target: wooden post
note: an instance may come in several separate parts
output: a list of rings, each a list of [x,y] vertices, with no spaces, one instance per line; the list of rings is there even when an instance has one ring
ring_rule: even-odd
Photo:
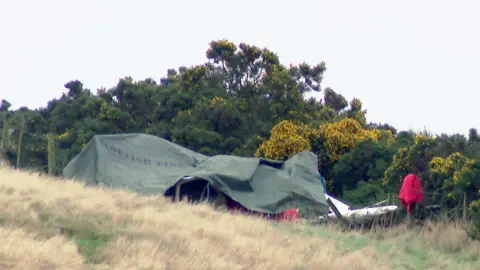
[[[53,133],[49,133],[47,136],[47,146],[48,166],[48,173],[49,175],[53,175],[54,174],[55,164],[55,148],[54,143],[55,143],[54,139],[54,135]]]
[[[467,220],[467,194],[468,193],[464,192],[463,205],[463,221],[466,222]]]
[[[24,115],[22,115],[21,122],[19,138],[18,142],[17,153],[17,159],[16,168],[19,169],[21,165],[21,154],[22,144],[24,129],[24,125],[25,119]]]
[[[180,197],[180,191],[181,187],[186,181],[185,179],[181,179],[177,184],[175,190],[175,202],[179,202],[181,198]]]
[[[2,132],[2,137],[0,143],[0,151],[4,152],[5,151],[7,150],[8,146],[8,129],[9,129],[7,121],[7,112],[4,112],[3,115],[3,119],[2,123],[3,127]]]

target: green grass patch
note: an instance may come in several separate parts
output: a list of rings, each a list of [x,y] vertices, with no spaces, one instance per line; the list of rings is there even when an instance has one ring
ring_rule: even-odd
[[[113,238],[115,234],[113,229],[114,227],[111,221],[111,217],[107,215],[99,213],[77,212],[73,215],[67,211],[68,207],[62,204],[62,209],[52,209],[39,203],[31,206],[38,214],[39,219],[26,215],[18,214],[2,211],[0,211],[0,226],[10,226],[19,228],[23,228],[28,231],[38,233],[43,237],[48,238],[58,235],[63,235],[75,242],[78,248],[79,253],[85,258],[86,263],[94,264],[102,262],[104,258],[102,251]]]
[[[392,269],[475,269],[474,266],[480,263],[480,254],[466,251],[454,251],[448,252],[433,243],[411,236],[401,235],[393,237],[387,237],[383,239],[377,239],[372,235],[349,232],[340,232],[326,226],[293,225],[286,223],[273,223],[273,226],[288,233],[295,234],[302,234],[311,237],[317,237],[334,240],[338,248],[345,252],[352,252],[370,246],[375,247],[375,256],[379,258],[386,256]]]
[[[80,237],[73,235],[72,237],[75,241],[78,247],[80,252],[85,258],[87,263],[98,263],[102,262],[104,258],[100,255],[102,250],[108,243],[112,239],[112,235],[103,235],[93,234],[86,237]]]
[[[48,228],[55,228],[59,233],[64,235],[73,240],[77,245],[79,251],[85,259],[87,263],[100,263],[104,259],[102,255],[102,249],[111,241],[114,236],[113,230],[107,228],[113,228],[113,226],[106,226],[108,216],[96,214],[87,213],[74,217],[62,215],[58,215],[46,213],[42,213],[41,218],[43,225]]]

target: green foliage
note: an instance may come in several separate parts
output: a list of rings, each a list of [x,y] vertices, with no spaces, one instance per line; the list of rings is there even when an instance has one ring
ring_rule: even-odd
[[[380,181],[371,181],[367,182],[363,181],[358,181],[355,189],[350,189],[343,192],[342,198],[347,201],[351,202],[353,207],[364,207],[386,199],[387,195],[384,189],[382,189]]]
[[[9,132],[10,126],[9,128],[7,112],[8,111],[4,111],[1,115],[2,119],[2,130],[1,134],[2,136],[0,142],[0,153],[4,152],[9,148],[8,143],[9,136]],[[3,104],[3,99],[2,102]]]
[[[453,195],[458,197],[458,194],[467,194],[467,199],[469,202],[469,209],[471,217],[473,221],[473,225],[471,229],[471,233],[472,237],[480,240],[480,161],[476,160],[469,160],[458,172],[454,180],[453,187]]]
[[[433,147],[437,144],[434,138],[418,134],[417,134],[413,145],[409,147],[403,147],[399,148],[393,157],[392,162],[384,174],[384,185],[392,187],[398,190],[401,185],[404,176],[411,172],[416,173],[422,178],[428,173],[429,162],[434,158]]]
[[[473,221],[473,224],[471,229],[470,230],[470,235],[475,239],[480,239],[480,199],[474,201],[470,204],[469,209],[471,213]],[[480,194],[480,189],[479,192]]]
[[[392,146],[385,141],[376,142],[370,138],[362,141],[351,151],[341,156],[338,162],[334,165],[332,170],[333,188],[340,194],[344,194],[344,199],[356,204],[360,204],[371,203],[371,198],[376,200],[384,197],[384,192],[380,185],[384,174],[389,165],[392,161],[394,150]]]
[[[326,106],[331,108],[335,110],[336,111],[340,111],[344,109],[348,106],[348,103],[346,99],[341,95],[337,93],[332,89],[330,88],[326,88],[324,92],[324,101]]]

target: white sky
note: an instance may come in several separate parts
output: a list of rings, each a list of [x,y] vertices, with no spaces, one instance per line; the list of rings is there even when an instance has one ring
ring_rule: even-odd
[[[304,61],[314,64],[325,60],[327,67],[323,87],[331,87],[349,100],[354,97],[360,98],[368,112],[368,121],[386,122],[400,129],[427,129],[436,133],[466,133],[470,127],[480,128],[476,106],[479,96],[480,76],[480,1],[425,1],[322,1],[318,0],[274,1],[247,0],[236,2],[223,0],[129,1],[115,0],[51,1],[0,0],[0,99],[7,99],[16,108],[23,106],[34,108],[46,105],[48,100],[61,95],[66,82],[77,79],[94,92],[97,88],[114,86],[121,77],[132,76],[136,81],[150,77],[157,81],[166,74],[167,69],[204,63],[209,41],[226,38],[236,43],[242,42],[268,48],[279,54],[281,62],[287,65]]]

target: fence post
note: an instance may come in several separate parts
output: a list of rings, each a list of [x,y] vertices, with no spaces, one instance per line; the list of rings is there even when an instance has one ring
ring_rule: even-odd
[[[18,142],[17,153],[17,159],[16,168],[19,169],[21,164],[21,156],[22,142],[24,130],[24,124],[25,118],[23,114],[22,116],[20,130],[19,138]]]
[[[53,133],[49,133],[48,135],[47,133],[47,146],[48,166],[48,173],[49,175],[53,175],[55,167],[55,150],[54,143],[55,143],[54,139],[54,135]]]
[[[467,194],[468,193],[464,192],[463,205],[463,221],[466,222],[467,220]]]
[[[8,129],[9,129],[7,121],[7,113],[6,110],[3,114],[3,120],[2,122],[3,126],[2,133],[2,137],[0,143],[0,151],[4,152],[5,151],[7,150],[8,146]]]

